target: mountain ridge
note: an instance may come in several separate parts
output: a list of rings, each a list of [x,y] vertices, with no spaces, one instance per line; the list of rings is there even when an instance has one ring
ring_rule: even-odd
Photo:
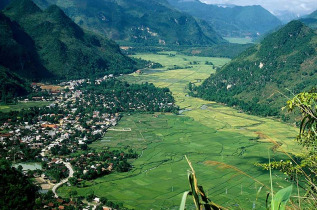
[[[81,0],[80,2],[73,0],[68,1],[67,3],[55,0],[34,0],[40,7],[45,8],[50,5],[55,4],[61,7],[69,17],[81,26],[89,30],[105,35],[111,39],[149,45],[211,45],[225,41],[210,27],[201,27],[202,22],[197,22],[193,17],[188,14],[183,13],[175,9],[165,0],[156,0],[152,1],[140,0],[94,0],[96,1]]]
[[[106,74],[112,74],[129,73],[136,69],[135,62],[121,53],[118,45],[114,42],[91,33],[84,31],[76,24],[57,6],[51,6],[43,11],[30,0],[13,0],[3,11],[4,15],[11,19],[12,21],[17,23],[21,28],[30,38],[34,43],[34,49],[39,57],[39,61],[51,75],[53,77],[45,79],[77,79],[85,77],[98,76],[103,76]]]
[[[268,36],[259,44],[245,51],[215,74],[210,76],[201,86],[197,87],[197,96],[201,97],[208,100],[214,100],[225,103],[232,106],[238,106],[244,110],[254,114],[258,114],[266,116],[279,116],[288,121],[290,117],[279,109],[285,105],[287,98],[284,96],[295,94],[305,90],[309,90],[317,85],[317,51],[317,36],[315,32],[299,21],[292,21],[278,31]]]
[[[234,6],[226,7],[215,5],[210,4],[206,4],[197,0],[194,1],[168,0],[170,4],[181,10],[206,21],[220,34],[225,37],[243,37],[248,36],[255,37],[261,34],[263,34],[282,24],[280,20],[268,11],[259,5],[249,6]]]

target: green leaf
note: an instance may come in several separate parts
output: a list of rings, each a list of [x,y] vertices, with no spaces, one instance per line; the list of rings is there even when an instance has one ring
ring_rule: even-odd
[[[293,186],[292,185],[279,191],[276,194],[272,199],[271,206],[271,210],[285,210],[286,204],[289,200],[291,195]]]
[[[183,195],[181,203],[179,210],[184,210],[185,209],[187,197],[190,192],[191,191],[187,191],[183,193]]]

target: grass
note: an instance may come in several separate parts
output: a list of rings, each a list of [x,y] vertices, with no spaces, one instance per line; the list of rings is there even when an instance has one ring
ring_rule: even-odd
[[[6,112],[15,111],[19,111],[23,109],[27,109],[31,107],[40,107],[45,106],[50,104],[52,102],[44,102],[42,101],[38,102],[32,101],[34,102],[19,102],[18,104],[14,105],[0,105],[0,112]]]
[[[204,65],[205,61],[211,61],[217,66],[223,65],[229,61],[228,59],[216,58],[202,58],[185,56],[177,54],[173,57],[168,56],[171,52],[159,55],[149,54],[140,54],[135,56],[162,63],[164,68],[157,70],[147,70],[143,75],[133,74],[120,78],[132,83],[151,82],[160,87],[169,87],[175,97],[177,105],[188,110],[178,116],[169,114],[137,114],[124,116],[116,127],[116,131],[108,131],[103,140],[94,143],[90,146],[100,151],[107,147],[123,149],[133,148],[140,154],[139,158],[133,162],[133,170],[126,173],[115,173],[95,180],[84,188],[76,188],[80,196],[93,192],[98,196],[104,196],[113,201],[123,202],[126,207],[138,209],[178,209],[183,192],[189,189],[187,178],[188,165],[183,155],[187,155],[195,168],[199,184],[203,185],[208,197],[218,204],[230,208],[250,209],[255,205],[257,210],[264,208],[267,190],[262,190],[257,202],[255,201],[257,192],[262,182],[266,187],[270,185],[269,173],[254,166],[255,162],[268,162],[267,150],[276,146],[271,141],[282,143],[281,147],[274,151],[271,158],[276,160],[288,158],[280,152],[280,148],[292,153],[299,153],[300,149],[294,146],[293,140],[297,132],[295,128],[272,119],[263,118],[240,113],[236,110],[216,103],[186,96],[187,92],[186,86],[190,81],[199,83],[215,71],[208,65]],[[284,181],[284,175],[277,172],[273,174],[275,191],[290,184]],[[168,67],[173,65],[184,66],[193,61],[197,61],[201,63],[188,69],[180,69],[167,71]],[[69,192],[74,187],[62,187],[58,192],[67,197]],[[131,128],[130,132],[119,132],[124,128]],[[193,207],[190,201],[186,207]],[[249,177],[243,174],[247,173]]]
[[[231,43],[241,44],[245,44],[254,43],[251,38],[246,38],[230,37],[224,37],[224,39],[225,39]]]

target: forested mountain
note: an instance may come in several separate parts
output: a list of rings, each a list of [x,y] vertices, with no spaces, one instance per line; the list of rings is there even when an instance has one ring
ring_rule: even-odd
[[[67,1],[51,0],[34,0],[40,7],[45,8],[50,5],[55,4],[62,8],[68,16],[72,18],[76,23],[85,28],[115,40],[121,40],[149,45],[208,45],[218,43],[224,41],[208,24],[202,21],[197,21],[191,16],[178,11],[170,6],[166,0],[93,0],[71,0]]]
[[[314,29],[317,29],[317,10],[315,11],[306,17],[301,19],[300,20],[304,23],[310,27]]]
[[[14,98],[15,97],[23,95],[27,93],[30,89],[30,88],[27,82],[19,76],[1,65],[0,66],[0,98],[3,103],[9,103],[13,102]]]
[[[205,4],[198,0],[168,0],[170,4],[181,10],[201,19],[206,21],[221,35],[227,37],[243,37],[248,36],[255,37],[259,35],[267,32],[273,29],[282,24],[280,20],[273,15],[262,7],[260,6],[238,6],[232,5],[230,6]]]
[[[30,0],[13,0],[4,10],[0,17],[1,23],[1,27],[5,30],[1,30],[1,59],[0,64],[23,77],[25,77],[33,80],[42,79],[46,80],[50,79],[67,79],[86,78],[98,76],[102,76],[106,74],[116,74],[130,72],[134,70],[135,62],[121,53],[118,45],[114,42],[96,35],[84,31],[69,18],[64,13],[61,9],[56,6],[51,6],[43,11]]]
[[[288,116],[284,116],[285,112],[281,112],[281,107],[285,106],[287,100],[286,96],[298,93],[305,90],[309,90],[317,85],[317,36],[314,31],[299,21],[292,21],[280,30],[266,37],[260,44],[250,48],[224,67],[214,75],[211,75],[201,86],[197,88],[197,96],[207,99],[226,103],[232,106],[238,106],[245,110],[255,114],[268,115],[279,115],[283,117],[287,120]]]

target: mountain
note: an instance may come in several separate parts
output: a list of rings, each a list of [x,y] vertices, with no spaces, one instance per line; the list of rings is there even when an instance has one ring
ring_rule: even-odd
[[[168,0],[170,4],[174,6],[180,10],[188,13],[196,17],[206,21],[219,33],[224,37],[243,37],[247,36],[254,37],[267,32],[273,29],[282,24],[280,20],[273,15],[262,7],[260,6],[244,6],[222,5],[217,5],[205,4],[198,0]]]
[[[68,16],[72,18],[76,23],[85,28],[115,40],[126,41],[134,43],[139,43],[147,45],[210,45],[224,41],[208,24],[203,21],[198,21],[189,14],[185,14],[171,7],[166,0],[93,0],[70,0],[66,1],[52,0],[34,0],[40,7],[45,8],[50,5],[55,4],[62,8]]]
[[[9,4],[10,0],[1,0],[0,3],[0,10],[4,9],[8,4]]]
[[[290,11],[286,10],[274,10],[273,13],[276,17],[282,21],[282,23],[286,24],[291,21],[294,20],[295,20],[299,19],[299,15],[296,14]]]
[[[13,22],[7,17],[4,14],[0,13],[0,59],[0,65],[6,68],[23,77],[31,79],[35,81],[39,80],[41,78],[50,76],[49,72],[44,68],[40,61],[37,53],[35,44],[32,38],[15,22]]]
[[[14,0],[3,10],[3,14],[0,17],[2,22],[6,22],[5,26],[0,26],[6,28],[5,32],[1,31],[1,48],[0,52],[2,57],[0,64],[21,76],[32,80],[73,79],[95,77],[107,74],[117,74],[131,72],[135,69],[135,62],[121,53],[118,45],[114,42],[83,30],[68,17],[64,13],[58,6],[50,6],[46,10],[42,10],[30,0]]]
[[[2,102],[7,103],[12,102],[13,97],[24,95],[26,93],[30,90],[28,83],[24,78],[34,79],[32,81],[36,81],[45,76],[49,76],[49,74],[45,68],[40,64],[35,48],[34,43],[30,36],[23,31],[18,24],[13,22],[7,17],[4,14],[0,13],[0,82],[0,98]]]
[[[315,11],[309,15],[304,18],[300,19],[300,21],[301,21],[313,29],[317,29],[317,10]]]
[[[28,84],[28,82],[16,74],[5,68],[4,66],[0,65],[0,96],[1,102],[5,104],[10,103],[12,103],[15,97],[23,95],[30,91],[30,87]]]
[[[292,95],[317,86],[317,34],[311,29],[299,21],[292,21],[278,31],[268,36],[259,44],[248,49],[235,59],[225,66],[218,72],[205,80],[201,86],[197,87],[197,96],[201,97],[208,100],[213,100],[225,103],[232,106],[238,106],[244,110],[253,113],[267,116],[273,115],[277,115],[287,120],[289,116],[286,116],[285,112],[281,112],[281,107],[285,106],[287,100],[286,96]]]

